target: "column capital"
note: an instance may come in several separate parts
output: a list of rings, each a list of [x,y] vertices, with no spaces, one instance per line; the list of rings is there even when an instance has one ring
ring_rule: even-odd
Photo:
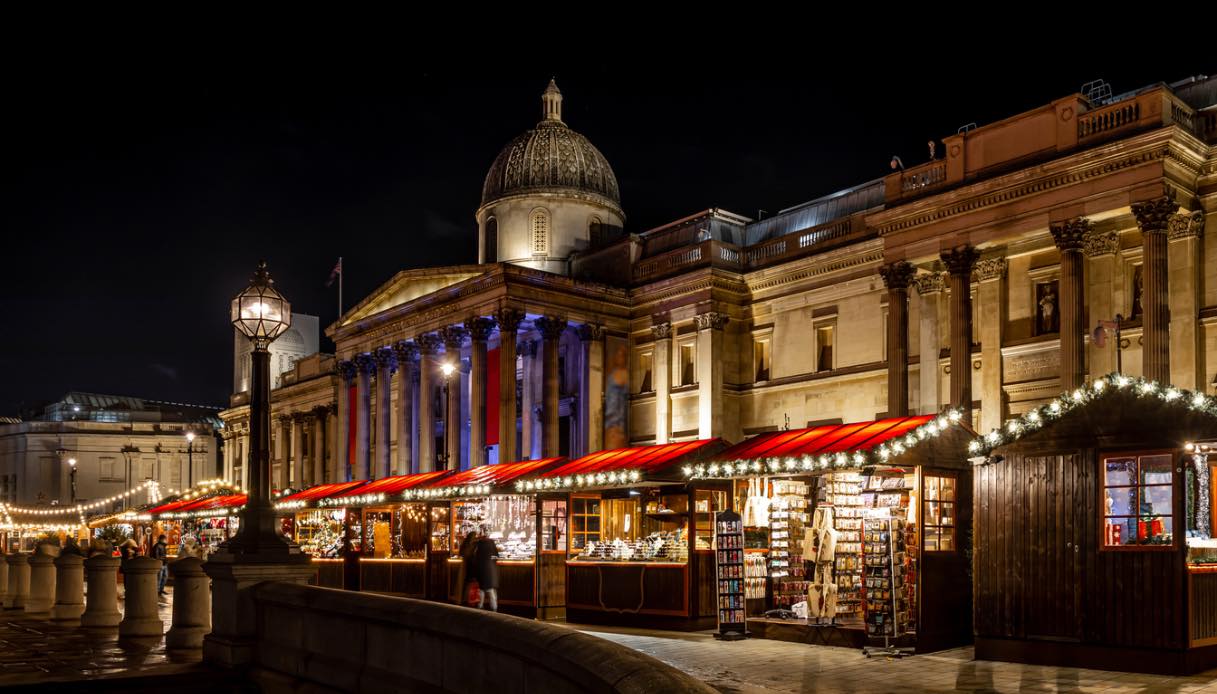
[[[1083,238],[1083,250],[1086,256],[1091,258],[1117,254],[1120,249],[1120,242],[1119,235],[1116,231],[1097,232],[1092,229]]]
[[[422,355],[432,356],[438,353],[444,342],[438,333],[427,333],[417,337],[415,341]]]
[[[993,257],[979,260],[975,266],[975,270],[978,280],[982,282],[1001,279],[1005,276],[1008,264],[1006,257]]]
[[[916,272],[916,268],[910,263],[903,261],[897,261],[884,266],[880,267],[878,272],[883,280],[885,285],[889,290],[894,289],[906,289]]]
[[[295,424],[303,424],[306,417],[306,413],[302,412],[294,412],[289,415],[291,421]]]
[[[695,316],[694,321],[698,330],[704,330],[709,329],[722,330],[729,321],[729,317],[727,314],[718,312],[707,312]]]
[[[439,335],[448,351],[459,350],[462,345],[467,334],[464,328],[458,325],[444,327],[440,329]]]
[[[537,341],[533,340],[523,340],[517,344],[517,354],[522,357],[535,357],[537,352]]]
[[[465,328],[471,339],[476,342],[485,342],[493,331],[495,327],[495,320],[491,318],[481,317],[471,317],[465,321]]]
[[[344,360],[337,363],[336,368],[341,379],[348,384],[355,378],[357,369],[355,362],[352,360]]]
[[[518,331],[520,324],[526,317],[524,312],[518,309],[509,307],[503,307],[496,312],[495,317],[501,332],[513,333]]]
[[[655,323],[651,326],[651,330],[655,339],[666,339],[670,337],[672,328],[671,323],[667,321]]]
[[[534,324],[545,340],[558,340],[568,324],[566,317],[553,315],[547,315],[535,320]]]
[[[318,405],[311,410],[312,415],[316,418],[325,419],[329,413],[335,410],[335,406],[331,404],[329,405]]]
[[[603,339],[605,335],[605,329],[603,325],[589,323],[585,323],[576,328],[579,339],[584,342],[594,341],[598,341]]]
[[[947,268],[949,273],[953,275],[970,275],[973,268],[980,254],[976,248],[969,246],[960,246],[956,248],[940,252],[940,257]]]
[[[1056,246],[1062,252],[1076,252],[1082,250],[1085,244],[1085,239],[1091,228],[1091,224],[1089,220],[1083,217],[1075,217],[1061,222],[1050,224],[1050,230]]]
[[[390,372],[396,370],[397,366],[397,360],[396,355],[392,347],[386,346],[378,349],[373,353],[377,366]]]
[[[1151,200],[1133,203],[1130,206],[1133,214],[1143,234],[1166,233],[1169,223],[1170,217],[1176,213],[1179,207],[1172,196],[1168,194]]]
[[[1191,213],[1175,214],[1170,216],[1168,223],[1168,239],[1173,240],[1192,238],[1198,238],[1203,235],[1204,221],[1204,213],[1200,210]]]
[[[354,361],[359,372],[368,374],[372,374],[376,371],[377,365],[376,360],[371,353],[363,353],[355,356]]]
[[[405,367],[414,364],[418,359],[420,351],[418,345],[411,341],[406,340],[397,341],[392,347],[397,357],[400,366]]]
[[[945,278],[944,273],[938,272],[931,272],[914,276],[911,281],[920,295],[924,295],[943,292],[945,289]]]

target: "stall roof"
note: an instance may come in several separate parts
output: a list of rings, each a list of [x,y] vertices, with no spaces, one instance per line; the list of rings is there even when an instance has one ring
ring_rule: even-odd
[[[364,480],[322,484],[311,487],[275,500],[275,508],[281,508],[286,506],[295,507],[302,507],[311,502],[330,497],[349,491],[368,482]]]
[[[398,494],[403,491],[432,484],[453,473],[449,470],[436,471],[394,476],[372,481],[326,497],[336,503],[358,503],[378,500],[382,500],[389,495]]]
[[[154,517],[169,518],[184,518],[219,515],[226,515],[244,506],[247,501],[247,494],[222,494],[201,499],[197,498],[184,505],[167,512],[152,511]]]
[[[590,454],[544,473],[536,480],[516,486],[524,491],[621,485],[650,481],[672,481],[677,477],[669,473],[678,465],[716,453],[726,446],[720,437],[684,442],[660,444],[648,446],[613,449]]]
[[[684,466],[684,476],[692,478],[725,478],[762,474],[815,472],[835,468],[857,469],[868,465],[903,463],[902,456],[923,445],[931,450],[946,453],[952,460],[944,462],[960,464],[964,457],[964,442],[975,434],[963,423],[959,411],[951,410],[939,415],[921,415],[764,433],[724,450],[703,463]],[[940,434],[946,434],[946,442],[940,442]],[[948,444],[935,447],[935,442]]]
[[[406,498],[435,498],[457,496],[484,495],[525,475],[537,474],[566,461],[566,457],[553,457],[537,460],[522,461],[475,467],[444,478],[424,489],[405,490],[402,495]]]

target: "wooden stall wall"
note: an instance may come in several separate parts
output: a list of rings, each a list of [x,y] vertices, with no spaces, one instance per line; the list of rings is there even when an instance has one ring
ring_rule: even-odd
[[[956,479],[956,536],[957,550],[953,552],[921,552],[919,612],[916,647],[918,652],[931,652],[972,643],[972,585],[971,564],[973,540],[973,494],[971,470],[925,468],[923,474],[948,475]],[[924,491],[917,497],[920,504],[924,499]]]

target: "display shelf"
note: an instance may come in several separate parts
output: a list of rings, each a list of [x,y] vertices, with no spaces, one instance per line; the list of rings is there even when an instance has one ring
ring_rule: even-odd
[[[732,511],[722,511],[716,517],[716,584],[718,631],[715,636],[722,639],[731,640],[746,637],[746,581],[743,524],[739,514]]]

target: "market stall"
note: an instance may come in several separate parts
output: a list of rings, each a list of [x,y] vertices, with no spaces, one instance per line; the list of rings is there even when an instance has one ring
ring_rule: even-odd
[[[1009,422],[971,443],[977,515],[975,525],[975,628],[977,658],[1056,665],[1175,674],[1192,673],[1217,666],[1217,519],[1211,502],[1215,479],[1212,456],[1217,440],[1217,400],[1210,396],[1112,373]]]
[[[160,503],[140,510],[136,517],[146,516],[148,520],[138,520],[134,527],[141,554],[148,554],[160,535],[166,535],[169,557],[176,557],[185,537],[193,537],[201,548],[208,553],[214,552],[220,545],[236,534],[239,526],[239,514],[246,504],[247,496],[240,488],[221,480],[213,480],[166,499]]]
[[[551,458],[539,460],[481,466],[445,477],[432,485],[402,492],[402,500],[409,502],[426,502],[427,537],[426,596],[434,600],[461,602],[459,547],[469,532],[484,532],[500,548],[498,602],[501,610],[532,617],[537,613],[537,584],[538,538],[548,537],[540,528],[536,494],[517,490],[514,483],[522,477],[539,474],[564,462],[566,458]]]
[[[313,557],[313,565],[318,572],[313,585],[337,588],[344,587],[344,566],[341,560],[344,553],[344,543],[350,539],[347,533],[347,509],[344,504],[338,505],[329,502],[332,498],[366,485],[366,480],[319,484],[299,491],[284,494],[274,501],[274,507],[281,519],[281,532],[299,545],[303,551]]]
[[[690,629],[712,623],[714,612],[714,512],[730,508],[729,483],[708,480],[687,485],[681,478],[681,467],[720,451],[726,445],[718,438],[611,450],[588,455],[519,483],[518,490],[540,494],[542,524],[555,550],[539,555],[540,590],[538,600],[546,615],[555,616],[563,609],[568,621],[615,621]]]
[[[741,513],[743,593],[747,629],[756,637],[854,647],[892,644],[927,652],[970,642],[968,560],[971,505],[966,445],[975,435],[955,412],[764,433],[682,470],[689,481],[722,480],[732,485],[733,504]]]

